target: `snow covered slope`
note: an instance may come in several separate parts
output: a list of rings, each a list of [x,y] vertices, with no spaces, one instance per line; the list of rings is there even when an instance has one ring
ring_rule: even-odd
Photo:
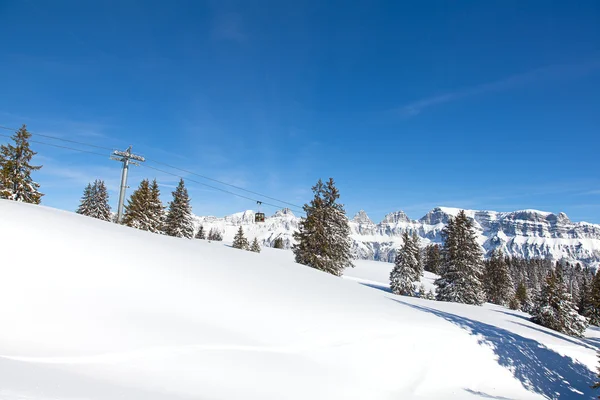
[[[507,254],[527,258],[551,258],[557,260],[564,258],[592,264],[600,262],[600,226],[583,222],[573,224],[563,212],[557,215],[546,212],[531,210],[504,212],[466,210],[467,215],[474,221],[474,226],[477,231],[479,242],[487,253],[499,247]],[[373,223],[365,212],[361,211],[350,221],[353,243],[353,252],[358,259],[376,260],[392,262],[396,254],[396,250],[402,243],[401,237],[404,232],[415,232],[422,238],[421,245],[441,242],[441,232],[450,217],[455,216],[460,209],[442,207],[434,209],[419,220],[412,220],[402,211],[390,213],[378,224]],[[196,217],[197,225],[202,224],[209,228],[215,226],[223,232],[226,240],[231,240],[240,224],[248,231],[250,238],[254,236],[270,247],[276,237],[282,237],[289,247],[293,241],[292,234],[297,228],[299,220],[291,211],[284,209],[267,218],[265,224],[254,224],[254,212],[248,211],[223,218],[207,217]]]
[[[595,362],[594,352],[600,337],[594,330],[588,339],[576,340],[530,324],[522,315],[496,307],[475,307],[399,297],[358,283],[355,279],[380,279],[370,275],[370,265],[363,266],[364,278],[340,279],[291,262],[291,252],[265,248],[260,254],[233,249],[221,243],[165,237],[49,208],[0,200],[0,400],[134,399],[153,400],[228,399],[461,399],[484,398],[536,399],[549,398],[593,398],[589,387]]]

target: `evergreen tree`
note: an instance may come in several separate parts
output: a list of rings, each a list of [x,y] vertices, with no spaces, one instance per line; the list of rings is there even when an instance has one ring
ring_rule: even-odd
[[[24,124],[11,138],[15,144],[0,145],[0,198],[35,204],[39,204],[43,195],[39,191],[40,185],[32,179],[31,175],[32,171],[37,171],[43,167],[31,165],[32,156],[38,154],[30,149],[29,140],[32,136],[27,130]]]
[[[260,253],[261,249],[261,248],[256,238],[255,237],[250,247],[250,251],[258,253]]]
[[[200,225],[199,229],[195,237],[197,239],[206,239],[206,236],[203,225]]]
[[[299,224],[299,230],[293,234],[297,243],[292,247],[296,262],[330,273],[337,276],[341,276],[345,268],[352,267],[350,232],[348,221],[342,204],[336,203],[340,195],[331,177],[325,185],[320,179],[313,188],[314,196],[310,203],[303,206],[306,216]]]
[[[139,187],[133,192],[125,208],[123,219],[123,224],[135,228],[156,233],[160,233],[161,229],[163,207],[159,197],[158,188],[155,180],[151,187],[148,179],[144,179],[140,183]]]
[[[600,388],[600,364],[597,368],[597,377],[598,381],[592,386],[593,389],[597,389]],[[600,349],[597,353],[599,360],[600,358]],[[600,396],[597,397],[600,399]]]
[[[211,228],[208,235],[208,240],[211,241],[222,241],[223,239],[222,235],[219,230],[215,228]]]
[[[159,186],[155,178],[150,186],[150,200],[148,206],[148,214],[150,223],[148,225],[148,231],[155,233],[164,233],[163,229],[165,221],[165,207],[162,202],[160,198],[160,191]]]
[[[419,280],[423,276],[424,272],[423,260],[420,245],[420,238],[414,230],[411,237],[413,246],[413,252],[416,262],[414,266],[415,272]]]
[[[512,310],[520,310],[521,308],[521,306],[518,299],[517,299],[516,295],[510,299],[508,307]]]
[[[91,183],[88,183],[85,189],[79,205],[76,211],[76,213],[83,215],[89,216],[91,212],[92,208],[93,198],[94,196]]]
[[[556,271],[551,271],[548,276],[535,305],[532,315],[533,322],[551,329],[573,336],[582,336],[587,326],[587,319],[578,314],[576,307],[572,300],[571,296],[568,292],[561,273],[561,269]]]
[[[165,234],[171,236],[192,239],[194,232],[190,200],[182,178],[174,192],[172,191],[173,199],[169,204],[169,209],[165,220],[164,229]]]
[[[419,259],[418,254],[419,250],[414,241],[414,237],[410,236],[407,232],[404,232],[403,237],[403,244],[397,253],[394,267],[390,275],[390,288],[394,294],[410,296],[414,296],[415,294],[414,282],[418,281],[420,277],[418,274],[419,270]]]
[[[103,180],[95,180],[93,184],[88,184],[84,191],[81,203],[76,212],[80,214],[106,221],[111,221],[112,217],[110,209],[108,192]]]
[[[245,238],[242,227],[240,226],[234,238],[232,246],[234,248],[246,250],[250,249],[249,248],[249,244],[247,238]]]
[[[527,312],[531,312],[532,308],[532,304],[529,296],[527,290],[527,288],[523,282],[520,282],[516,290],[513,301],[511,301],[512,306],[508,305],[513,309],[518,309]],[[514,304],[518,305],[518,308],[512,308],[516,305]]]
[[[284,243],[282,238],[280,237],[279,237],[274,240],[273,247],[279,249],[283,249],[284,247]]]
[[[480,305],[485,299],[482,283],[482,272],[483,258],[481,248],[477,242],[472,223],[467,217],[464,211],[460,211],[456,218],[450,219],[442,234],[444,241],[442,251],[443,261],[440,271],[441,277],[436,280],[438,300]]]
[[[440,246],[437,244],[431,244],[426,247],[425,251],[424,264],[424,270],[430,272],[437,274],[439,273],[439,269],[442,263],[442,258],[440,250]]]
[[[501,250],[497,249],[492,254],[490,259],[485,262],[484,279],[484,286],[488,301],[495,304],[506,306],[513,297],[514,295],[513,284],[507,264]]]
[[[596,326],[600,326],[600,270],[595,275],[592,280],[589,296],[589,303],[584,311],[584,315],[590,319],[590,323]]]

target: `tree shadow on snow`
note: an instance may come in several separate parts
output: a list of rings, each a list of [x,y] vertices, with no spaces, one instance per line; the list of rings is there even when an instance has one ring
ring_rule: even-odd
[[[568,342],[573,344],[582,346],[594,351],[598,350],[597,346],[589,345],[586,340],[582,338],[578,340],[576,339],[572,339],[568,336],[553,332],[549,330],[545,330],[534,326],[523,324],[518,322],[510,321],[514,324],[528,328],[536,331]]]
[[[529,318],[525,316],[519,315],[511,312],[499,310],[491,310],[495,312],[504,314],[512,317],[519,318],[526,321],[529,321]]]
[[[471,389],[463,389],[467,392],[476,396],[487,399],[506,400],[514,400],[509,398],[506,397],[489,395],[489,394],[479,391],[475,391]]]
[[[576,362],[569,357],[563,356],[547,348],[537,341],[526,338],[501,328],[463,317],[426,307],[411,304],[395,299],[390,299],[406,306],[430,313],[446,320],[468,331],[472,334],[480,336],[479,343],[491,346],[498,359],[500,365],[510,370],[526,389],[540,394],[550,399],[569,399],[573,398],[584,399],[591,399],[595,398],[593,391],[590,386],[595,380],[594,373],[581,363]]]
[[[359,284],[376,289],[381,290],[387,293],[392,293],[391,289],[389,287],[381,285],[374,284],[372,283],[358,282]]]

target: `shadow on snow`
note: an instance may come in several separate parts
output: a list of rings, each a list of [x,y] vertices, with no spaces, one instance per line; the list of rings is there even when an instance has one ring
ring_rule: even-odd
[[[550,399],[569,399],[573,398],[584,399],[591,399],[595,398],[593,391],[590,386],[595,380],[594,374],[585,366],[569,357],[563,356],[547,348],[537,341],[523,337],[502,328],[427,307],[410,304],[397,299],[390,299],[406,306],[433,314],[450,322],[480,337],[479,343],[491,346],[498,357],[498,364],[510,370],[526,389],[540,394]]]

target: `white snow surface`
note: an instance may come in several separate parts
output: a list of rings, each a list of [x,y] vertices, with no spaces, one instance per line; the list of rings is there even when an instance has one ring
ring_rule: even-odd
[[[233,249],[224,243],[170,238],[45,207],[0,200],[0,241],[3,250],[0,266],[0,400],[134,399],[155,400],[226,399],[493,399],[594,398],[589,386],[593,381],[600,330],[589,330],[587,339],[573,339],[530,323],[525,314],[490,305],[479,307],[396,296],[386,291],[391,264],[359,260],[343,279],[294,263],[291,251],[266,248],[259,254]],[[435,276],[427,275],[424,283],[429,286]]]

